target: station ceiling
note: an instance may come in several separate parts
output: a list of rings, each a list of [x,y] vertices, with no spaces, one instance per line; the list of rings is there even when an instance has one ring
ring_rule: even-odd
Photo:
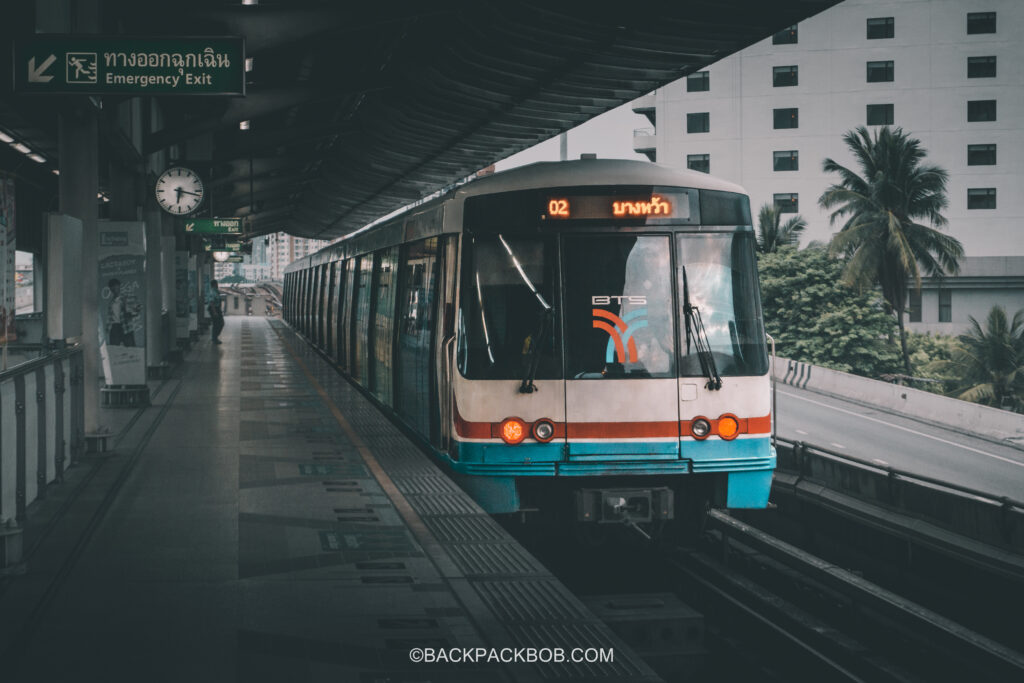
[[[260,0],[257,6],[207,0],[178,0],[175,4],[108,0],[101,2],[103,24],[127,35],[243,35],[253,64],[245,97],[163,97],[164,127],[144,138],[144,152],[196,148],[189,140],[207,139],[213,160],[203,159],[217,215],[247,216],[256,234],[283,230],[302,237],[336,238],[498,161],[664,85],[835,4],[838,0],[699,0],[611,2],[503,1],[394,2],[287,0]],[[251,121],[249,130],[238,129],[241,121]]]

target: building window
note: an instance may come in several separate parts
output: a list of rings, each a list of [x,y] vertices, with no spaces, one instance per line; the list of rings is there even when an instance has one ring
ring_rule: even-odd
[[[996,56],[984,56],[982,57],[968,57],[967,70],[967,74],[968,78],[990,78],[996,76]]]
[[[968,145],[967,156],[967,163],[969,166],[980,165],[996,165],[997,161],[997,152],[995,144],[980,144],[976,145]]]
[[[687,76],[687,92],[701,92],[710,90],[709,79],[709,71],[701,71]]]
[[[922,295],[920,289],[911,289],[909,292],[909,300],[907,308],[907,312],[909,316],[909,322],[914,323],[918,323],[922,322]]]
[[[894,104],[867,104],[867,125],[892,125],[894,122]]]
[[[885,17],[881,18],[867,18],[867,39],[886,39],[894,37],[894,17]]]
[[[687,133],[705,133],[709,132],[709,115],[708,111],[703,113],[687,113]]]
[[[798,66],[780,66],[778,67],[773,67],[773,86],[777,87],[798,86]]]
[[[799,170],[799,154],[797,150],[788,150],[786,151],[777,151],[773,152],[773,171],[794,171]]]
[[[794,44],[798,43],[798,26],[795,24],[774,34],[772,42],[774,45],[787,44]]]
[[[890,60],[888,61],[871,61],[867,62],[867,82],[890,82],[894,81],[894,62]]]
[[[938,292],[938,322],[943,323],[952,322],[952,291],[940,289]]]
[[[967,101],[967,118],[968,122],[985,122],[996,121],[997,108],[996,107],[996,100],[980,100],[976,101]]]
[[[979,34],[996,33],[996,12],[979,12],[977,13],[967,13],[967,34]]]
[[[967,205],[968,209],[996,209],[996,188],[968,188]]]
[[[799,212],[798,193],[783,193],[781,194],[773,194],[774,205],[780,213],[795,213]]]
[[[687,155],[687,168],[693,170],[705,173],[710,173],[710,158],[708,154],[694,154],[690,155]]]
[[[798,108],[773,109],[774,129],[797,129],[799,123]]]

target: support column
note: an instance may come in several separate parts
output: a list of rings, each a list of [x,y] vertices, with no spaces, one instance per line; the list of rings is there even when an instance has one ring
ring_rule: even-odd
[[[60,211],[82,221],[81,279],[79,283],[82,309],[82,336],[84,376],[84,427],[86,435],[99,433],[100,375],[98,333],[98,237],[97,230],[98,208],[98,133],[97,112],[90,103],[86,102],[70,108],[59,115],[59,156],[60,160],[59,193]],[[66,286],[77,286],[69,282]]]
[[[162,249],[162,214],[151,193],[147,193],[146,205],[144,216],[146,227],[146,270],[147,292],[146,309],[149,313],[146,319],[147,361],[151,373],[161,374],[166,355],[165,340],[162,333],[162,310],[164,306],[164,283]]]

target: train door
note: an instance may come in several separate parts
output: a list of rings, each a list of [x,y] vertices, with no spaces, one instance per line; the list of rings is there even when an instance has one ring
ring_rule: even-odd
[[[633,457],[673,459],[679,458],[679,417],[670,236],[666,235],[566,235],[562,237],[566,397],[566,434],[569,458],[627,460]]]
[[[449,451],[451,447],[453,374],[455,370],[455,311],[458,259],[458,235],[440,235],[437,253],[438,289],[436,315],[436,323],[434,327],[435,363],[432,370],[435,399],[431,408],[431,418],[430,437],[432,445],[442,451]]]

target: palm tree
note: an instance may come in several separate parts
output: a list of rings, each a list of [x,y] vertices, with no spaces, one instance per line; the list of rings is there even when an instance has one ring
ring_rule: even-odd
[[[765,203],[759,211],[758,220],[757,250],[761,253],[775,253],[782,246],[797,246],[801,235],[807,227],[806,221],[799,215],[795,215],[780,226],[781,216],[777,206],[772,203]]]
[[[951,364],[958,370],[963,382],[958,398],[997,407],[1009,405],[1016,410],[1024,410],[1024,310],[1017,311],[1009,323],[1004,308],[995,305],[988,314],[984,329],[973,317],[969,317],[971,326],[967,334],[960,335],[959,340],[963,349],[955,355]]]
[[[830,218],[833,225],[841,219],[843,227],[832,237],[830,251],[849,257],[842,276],[847,284],[859,286],[880,285],[883,298],[897,319],[906,374],[912,375],[904,323],[908,283],[920,289],[922,268],[931,277],[957,273],[963,249],[959,241],[937,230],[948,223],[940,212],[948,205],[946,193],[948,173],[938,166],[922,163],[926,153],[919,140],[910,137],[899,128],[885,126],[873,136],[862,126],[842,137],[860,167],[860,174],[827,157],[823,163],[824,172],[839,174],[839,182],[826,189],[819,199],[821,208],[833,209]]]

